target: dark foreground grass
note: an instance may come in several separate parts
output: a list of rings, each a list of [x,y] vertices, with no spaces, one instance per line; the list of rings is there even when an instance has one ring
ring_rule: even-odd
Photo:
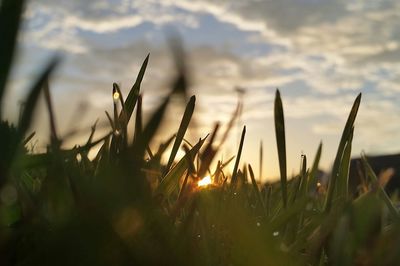
[[[147,56],[134,84],[125,100],[118,85],[114,84],[112,90],[114,113],[109,115],[110,132],[100,139],[94,139],[95,125],[85,145],[66,150],[61,148],[63,140],[58,137],[53,116],[50,92],[47,81],[58,61],[53,59],[32,86],[18,125],[13,126],[3,120],[0,125],[0,265],[397,265],[400,260],[400,222],[397,208],[381,187],[365,156],[363,162],[366,172],[366,189],[355,199],[348,193],[349,164],[354,125],[361,97],[357,97],[351,110],[339,144],[328,187],[321,186],[316,176],[322,149],[321,143],[310,167],[306,156],[302,156],[299,176],[287,180],[284,113],[282,101],[277,90],[275,104],[275,126],[281,177],[281,182],[261,185],[257,181],[252,166],[241,164],[241,150],[246,141],[244,127],[237,155],[226,162],[219,161],[214,169],[209,169],[221,145],[214,142],[219,126],[209,135],[205,134],[197,143],[190,144],[183,141],[195,108],[195,97],[187,98],[185,70],[180,68],[171,92],[153,114],[146,125],[142,125],[140,86],[149,60]],[[0,102],[3,97],[11,64],[23,2],[19,0],[2,0],[0,12]],[[25,147],[33,136],[28,130],[40,92],[44,91],[51,131],[47,153],[29,153]],[[177,134],[169,138],[155,150],[150,150],[149,146],[162,120],[170,99],[174,94],[188,100]],[[212,184],[199,187],[198,180],[211,174]],[[93,158],[88,157],[89,151],[97,145],[101,147]],[[177,150],[182,147],[186,155],[176,162]],[[135,123],[133,135],[128,134],[128,122]],[[222,138],[225,139],[234,122],[234,116]],[[226,171],[225,167],[230,162],[234,163],[233,172]],[[161,163],[161,157],[169,158],[166,166]],[[172,153],[166,154],[167,147],[172,145]]]

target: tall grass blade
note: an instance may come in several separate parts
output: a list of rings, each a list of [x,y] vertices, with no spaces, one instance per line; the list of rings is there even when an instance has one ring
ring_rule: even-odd
[[[341,138],[336,156],[333,165],[331,177],[329,181],[328,190],[325,202],[324,209],[325,211],[329,211],[331,209],[334,192],[342,161],[344,151],[346,144],[349,140],[352,131],[359,107],[361,99],[361,92],[355,100],[352,108],[343,131]]]
[[[49,84],[48,80],[47,79],[44,83],[44,90],[45,100],[48,112],[49,118],[50,127],[51,133],[51,141],[52,145],[58,147],[59,143],[60,144],[57,133],[56,128],[55,116],[53,107],[51,99]]]
[[[172,150],[166,167],[166,173],[168,172],[173,162],[187,130],[189,126],[190,121],[194,111],[196,98],[194,97],[196,96],[192,96],[189,101],[187,105],[183,116],[178,130]]]
[[[138,99],[140,91],[141,82],[142,82],[145,71],[146,70],[150,54],[148,54],[145,59],[142,65],[138,75],[135,82],[130,91],[127,97],[125,102],[125,106],[126,122],[128,123],[130,119]],[[122,115],[122,111],[120,115],[121,117]]]
[[[136,139],[140,138],[141,135],[143,130],[143,124],[142,105],[142,95],[139,95],[137,103],[136,116],[135,122],[134,137],[134,143]]]
[[[152,116],[149,121],[145,127],[141,136],[134,144],[133,146],[134,154],[139,155],[141,159],[143,156],[145,151],[149,145],[161,123],[163,117],[167,106],[171,97],[168,96],[161,105]]]
[[[117,126],[121,131],[121,136],[124,147],[127,147],[128,141],[127,137],[128,131],[127,126],[128,122],[127,121],[125,107],[123,95],[119,86],[117,83],[113,83],[113,95],[114,105],[115,119],[114,119]],[[117,113],[117,104],[118,100],[121,106],[121,111],[119,116]]]
[[[351,156],[352,144],[354,126],[352,130],[347,143],[346,144],[342,160],[340,167],[340,170],[338,178],[337,196],[341,197],[343,196],[346,200],[349,192],[348,188],[349,178],[349,173]]]
[[[265,205],[260,191],[258,187],[257,183],[255,179],[253,170],[250,164],[249,165],[248,164],[249,168],[250,177],[252,182],[253,188],[256,194],[258,200],[262,208],[264,215],[268,214],[266,212],[266,210]]]
[[[188,152],[186,154],[167,174],[162,180],[160,184],[156,190],[156,195],[163,195],[167,197],[178,187],[179,179],[183,176],[184,172],[188,170],[190,166],[188,163],[188,160],[193,159],[199,151],[205,140],[206,139],[200,139],[198,143]]]
[[[321,157],[322,149],[322,142],[320,142],[314,159],[312,167],[307,180],[306,190],[308,194],[310,191],[310,187],[312,187],[316,186],[317,180],[317,174],[319,163]]]
[[[86,145],[90,145],[92,142],[94,136],[94,132],[95,133],[98,121],[98,119],[97,119],[91,128],[91,132],[88,139],[86,143]]]
[[[1,38],[0,45],[0,106],[2,106],[2,100],[4,93],[7,81],[8,76],[10,72],[11,68],[17,41],[18,32],[21,19],[22,12],[24,7],[24,0],[4,0],[0,2],[0,34]],[[0,111],[0,119],[1,117],[1,108]]]
[[[23,138],[32,121],[33,113],[40,93],[46,81],[56,66],[59,60],[57,57],[50,61],[50,62],[34,84],[30,90],[21,117],[18,127],[20,138]]]
[[[112,118],[111,117],[111,116],[106,110],[105,113],[112,129],[114,132],[116,129],[116,127]]]
[[[209,139],[209,141],[207,145],[204,150],[198,157],[201,161],[201,163],[198,168],[198,175],[199,177],[203,177],[206,173],[217,151],[213,146],[214,141],[217,135],[219,128],[219,124],[218,122],[215,126],[213,131]]]
[[[306,192],[307,174],[307,159],[306,155],[302,155],[301,157],[301,161],[300,178],[300,187],[299,189],[300,197],[304,197],[306,195],[307,191]]]
[[[288,199],[287,198],[287,179],[286,156],[286,149],[285,134],[284,115],[282,103],[280,93],[277,89],[276,94],[274,108],[275,129],[276,137],[279,163],[280,171],[281,189],[282,193],[283,207],[286,208]]]
[[[231,181],[232,185],[232,190],[234,190],[234,187],[237,181],[238,169],[240,160],[243,147],[245,135],[246,133],[246,126],[244,126],[242,132],[239,147],[235,162],[234,168],[233,169]]]

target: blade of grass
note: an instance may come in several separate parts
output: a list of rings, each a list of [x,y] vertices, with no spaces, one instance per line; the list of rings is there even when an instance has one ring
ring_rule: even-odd
[[[307,159],[306,155],[302,155],[301,158],[301,163],[300,178],[301,178],[299,191],[300,197],[304,197],[305,196],[307,191],[306,191],[307,173]]]
[[[259,202],[262,208],[264,215],[267,215],[265,205],[260,191],[258,187],[257,183],[255,179],[253,170],[250,164],[248,166],[251,180],[252,182],[253,188],[255,192]]]
[[[134,137],[134,141],[133,139],[134,143],[136,139],[140,138],[141,134],[142,134],[143,128],[142,103],[142,97],[143,96],[139,95],[137,103],[136,116],[135,122]]]
[[[281,189],[282,193],[283,207],[286,208],[287,204],[287,184],[286,153],[285,130],[284,119],[284,115],[282,103],[279,90],[277,90],[276,93],[274,108],[275,128],[276,137],[279,163],[280,171]]]
[[[141,83],[143,79],[144,74],[147,67],[148,62],[150,54],[148,54],[145,59],[142,65],[138,75],[135,82],[130,91],[126,99],[125,104],[125,109],[124,109],[126,116],[126,123],[128,123],[130,119],[136,104],[139,96]],[[121,116],[122,115],[122,111],[120,115]]]
[[[113,98],[115,101],[119,101],[121,105],[122,110],[121,112],[123,115],[125,111],[125,107],[124,98],[122,92],[118,84],[117,83],[113,83]]]
[[[163,195],[167,197],[171,194],[178,185],[179,180],[187,169],[190,167],[188,163],[189,158],[194,158],[203,144],[205,140],[205,137],[204,139],[200,139],[198,143],[173,167],[162,180],[160,184],[157,188],[155,194],[158,195]]]
[[[3,0],[0,4],[0,34],[1,38],[0,45],[0,106],[3,106],[2,101],[7,81],[8,76],[10,72],[16,46],[19,27],[21,21],[21,17],[24,6],[25,1],[21,0]],[[1,117],[1,109],[0,112],[0,119]]]
[[[142,158],[143,158],[144,153],[154,136],[161,123],[163,117],[170,99],[170,96],[167,96],[163,103],[160,106],[154,113],[145,127],[141,136],[134,144],[133,147],[134,155],[139,155],[141,159]]]
[[[198,158],[201,160],[201,164],[198,168],[198,176],[201,177],[205,176],[208,169],[218,150],[218,147],[216,150],[213,146],[214,141],[217,135],[217,133],[219,129],[219,123],[217,123],[214,128],[209,141],[203,152],[202,152]]]
[[[114,102],[115,120],[115,121],[119,120],[116,123],[117,127],[121,130],[122,143],[124,146],[124,148],[126,148],[128,144],[127,133],[128,135],[127,122],[125,108],[124,100],[123,95],[118,84],[114,83],[113,84],[113,98]],[[119,117],[117,114],[117,101],[119,101],[121,105],[121,111]]]
[[[347,199],[349,191],[348,192],[349,173],[351,156],[352,144],[353,134],[354,126],[352,130],[348,140],[345,147],[343,156],[342,161],[341,163],[337,182],[338,182],[337,192],[337,196],[339,197],[343,196],[346,200]]]
[[[30,139],[31,141],[34,136],[35,136],[36,132],[32,132],[31,134],[24,139],[22,144],[23,144],[24,147],[28,142],[29,144]]]
[[[231,181],[232,185],[232,192],[234,189],[234,187],[237,181],[237,174],[240,160],[243,147],[245,135],[246,133],[246,126],[244,126],[242,131],[241,138],[238,151],[236,158],[235,164],[233,169]]]
[[[359,107],[361,99],[361,92],[355,100],[348,118],[342,134],[337,153],[334,162],[332,170],[331,178],[329,180],[328,190],[325,202],[324,209],[325,211],[329,211],[331,209],[333,197],[337,179],[339,174],[341,164],[346,143],[348,141],[352,131],[357,114]]]
[[[154,154],[153,159],[160,163],[162,156],[166,150],[172,142],[175,137],[175,134],[173,135],[163,143],[160,144],[158,149],[156,153]]]
[[[56,129],[55,115],[51,99],[49,84],[49,80],[45,80],[44,85],[44,90],[45,100],[48,112],[51,134],[51,143],[53,147],[58,149],[60,143]]]
[[[112,129],[114,131],[116,130],[113,120],[110,115],[106,110],[105,113]]]
[[[307,193],[310,193],[310,187],[315,187],[317,182],[317,172],[322,151],[322,142],[320,142],[315,156],[311,170],[309,173],[307,181],[306,189]]]
[[[192,96],[189,101],[187,105],[183,116],[176,136],[175,140],[166,168],[165,174],[168,172],[175,158],[179,148],[181,144],[185,134],[189,126],[190,121],[194,111],[196,98],[194,97],[196,96]]]
[[[96,132],[96,128],[98,121],[98,119],[97,119],[91,128],[91,132],[88,139],[86,143],[86,145],[90,145],[91,141],[92,142],[94,136],[95,130]]]
[[[40,93],[46,80],[47,80],[59,61],[57,57],[51,60],[45,69],[34,84],[30,90],[29,94],[25,103],[25,106],[21,116],[21,119],[18,127],[20,138],[23,138],[32,121],[33,113]]]

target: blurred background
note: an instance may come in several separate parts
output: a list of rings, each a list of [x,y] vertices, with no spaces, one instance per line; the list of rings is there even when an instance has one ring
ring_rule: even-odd
[[[168,40],[171,33],[181,36],[186,55],[185,59],[189,72],[191,93],[197,95],[196,124],[191,133],[191,140],[203,137],[212,130],[215,122],[227,123],[235,110],[239,96],[243,103],[243,110],[221,156],[227,159],[237,151],[240,128],[244,125],[248,126],[242,161],[251,162],[257,169],[260,140],[264,146],[264,179],[278,177],[278,164],[273,119],[273,104],[275,89],[279,88],[282,95],[286,121],[288,161],[288,174],[299,172],[301,153],[313,158],[320,140],[324,146],[320,165],[326,170],[331,166],[342,131],[353,101],[359,92],[364,93],[356,125],[352,154],[359,155],[363,150],[369,154],[397,153],[400,149],[400,107],[399,103],[400,60],[400,2],[396,0],[310,0],[250,1],[164,0],[160,1],[106,0],[86,1],[30,0],[24,15],[24,23],[19,39],[19,48],[3,112],[9,120],[16,121],[28,85],[51,57],[56,54],[62,56],[62,63],[51,81],[56,116],[61,135],[66,136],[73,128],[82,132],[69,138],[66,145],[85,142],[90,126],[98,118],[102,121],[107,121],[104,111],[112,108],[112,81],[120,84],[126,97],[148,52],[151,56],[142,86],[144,113],[150,114],[170,89],[175,67]],[[183,105],[172,104],[164,127],[158,138],[164,140],[177,130],[183,111]],[[43,148],[48,138],[47,119],[44,108],[39,111],[34,128],[37,132],[37,149]]]

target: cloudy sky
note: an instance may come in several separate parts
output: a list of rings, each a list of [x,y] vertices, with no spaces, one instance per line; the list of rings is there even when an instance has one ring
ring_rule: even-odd
[[[195,137],[201,137],[208,133],[216,121],[226,122],[236,107],[237,97],[234,88],[238,86],[246,89],[242,122],[247,125],[248,131],[244,153],[246,161],[258,165],[258,148],[260,140],[264,142],[265,174],[269,177],[277,175],[278,169],[273,121],[273,100],[276,87],[281,91],[286,119],[289,174],[298,170],[301,152],[313,158],[319,142],[324,144],[322,166],[328,168],[333,160],[342,130],[353,101],[360,91],[363,95],[354,139],[353,154],[358,155],[362,151],[373,154],[398,152],[400,148],[400,104],[400,0],[249,0],[237,1],[177,0],[145,1],[123,0],[70,1],[52,0],[31,0],[24,15],[25,21],[20,39],[20,51],[13,74],[5,111],[11,119],[15,119],[19,102],[27,85],[51,56],[57,54],[63,57],[62,63],[51,83],[60,132],[66,134],[71,125],[82,128],[98,119],[105,120],[104,110],[109,110],[112,103],[110,96],[112,82],[118,82],[126,93],[134,81],[140,65],[147,53],[152,54],[143,85],[145,111],[150,113],[167,91],[174,72],[173,63],[166,39],[167,32],[178,32],[183,40],[191,73],[191,89],[197,97],[196,117],[201,128]],[[237,147],[237,130],[226,147],[226,155],[233,154]],[[179,126],[177,112],[172,111],[168,119],[170,127]],[[40,126],[38,132],[46,136],[46,118],[40,116],[37,122]],[[169,137],[166,129],[162,137]]]

